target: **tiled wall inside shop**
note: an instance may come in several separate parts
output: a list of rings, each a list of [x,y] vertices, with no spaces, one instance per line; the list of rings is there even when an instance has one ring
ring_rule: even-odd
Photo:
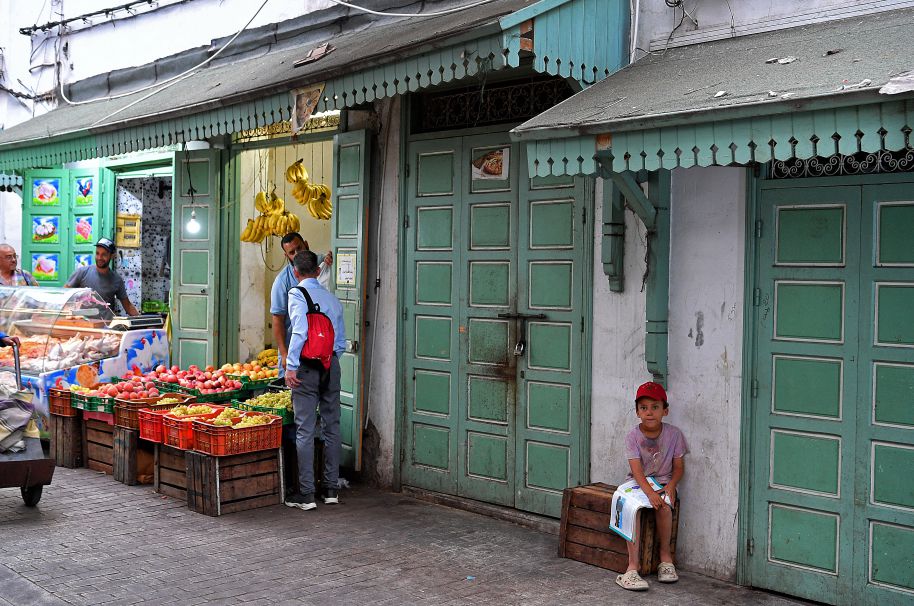
[[[170,279],[171,189],[171,178],[150,177],[118,180],[116,212],[142,216],[140,248],[118,248],[117,270],[125,281],[128,294],[132,302],[139,308],[142,301],[151,300],[167,301]]]

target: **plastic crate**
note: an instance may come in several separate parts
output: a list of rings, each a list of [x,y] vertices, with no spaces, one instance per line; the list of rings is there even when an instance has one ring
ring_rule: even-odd
[[[163,430],[162,417],[174,406],[173,405],[153,406],[137,410],[138,426],[140,433],[140,438],[149,441],[159,443],[163,443]]]
[[[147,300],[142,302],[141,307],[142,313],[168,313],[168,305],[166,302],[159,300]]]
[[[83,393],[71,391],[71,406],[77,409],[82,410],[86,410],[87,401],[89,397]]]
[[[68,417],[77,416],[77,409],[72,406],[71,399],[72,392],[64,389],[50,388],[48,397],[50,413],[55,415]]]
[[[196,419],[208,419],[216,417],[224,407],[213,407],[215,412],[199,415],[174,416],[170,413],[166,413],[162,417],[163,443],[169,446],[184,450],[190,450],[194,449],[194,434],[192,421]]]
[[[245,375],[227,374],[226,376],[231,379],[236,380],[241,382],[244,389],[251,390],[260,390],[268,388],[277,377],[271,377],[263,379],[254,380]]]
[[[227,456],[280,448],[282,444],[282,417],[269,414],[262,414],[272,419],[268,424],[237,429],[233,427],[239,420],[233,420],[233,426],[218,426],[207,423],[205,419],[196,419],[193,422],[194,443],[193,450],[215,456]],[[252,413],[245,413],[246,417]]]
[[[262,413],[280,416],[284,425],[294,423],[294,415],[293,411],[282,408],[276,408],[260,405],[250,404],[245,401],[234,401],[230,404],[239,410]]]
[[[139,421],[138,410],[145,408],[152,408],[157,406],[162,399],[171,398],[179,400],[179,402],[163,405],[166,407],[172,407],[182,404],[195,403],[195,398],[186,394],[174,393],[167,393],[156,397],[139,400],[126,400],[115,398],[114,413],[115,425],[129,429],[139,429]]]
[[[86,400],[86,406],[84,410],[94,412],[113,414],[114,410],[114,398],[108,397],[92,396],[88,396]]]

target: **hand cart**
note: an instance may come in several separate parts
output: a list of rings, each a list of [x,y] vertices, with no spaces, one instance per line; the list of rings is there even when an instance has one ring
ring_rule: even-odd
[[[28,438],[24,438],[27,447],[24,451],[16,453],[6,453],[0,452],[0,488],[19,487],[26,506],[33,507],[38,503],[42,495],[43,487],[51,483],[56,463],[53,458],[46,458],[39,438]],[[33,395],[30,390],[22,391],[22,382],[19,351],[19,345],[14,343],[13,347],[16,385],[19,390],[11,397],[24,401],[30,402]]]

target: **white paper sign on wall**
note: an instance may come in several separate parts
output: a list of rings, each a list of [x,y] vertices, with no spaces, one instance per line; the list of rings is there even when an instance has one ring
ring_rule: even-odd
[[[346,286],[355,285],[356,271],[356,254],[352,253],[340,253],[335,260],[337,269],[336,278],[336,286]]]

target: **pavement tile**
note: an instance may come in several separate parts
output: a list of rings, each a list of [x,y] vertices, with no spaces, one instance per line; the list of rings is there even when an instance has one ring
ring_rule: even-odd
[[[683,572],[681,583],[667,587],[654,582],[646,594],[630,594],[613,585],[615,573],[556,557],[556,538],[505,522],[364,487],[345,491],[343,505],[302,512],[279,505],[213,518],[190,512],[182,501],[157,495],[146,486],[125,486],[95,472],[59,468],[36,509],[23,507],[17,490],[0,489],[0,530],[7,547],[0,555],[0,604],[46,604],[51,605],[220,604],[323,606],[330,604],[376,605],[519,604],[526,606],[565,604],[690,605],[796,606],[799,602]]]

